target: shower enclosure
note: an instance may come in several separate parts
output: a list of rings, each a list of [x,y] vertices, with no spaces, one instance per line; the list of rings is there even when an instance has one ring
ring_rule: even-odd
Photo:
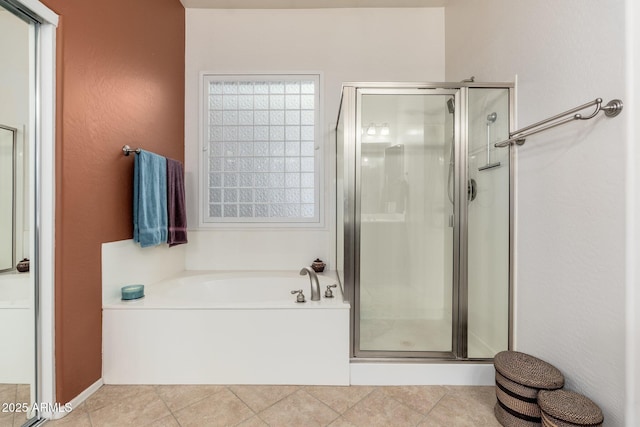
[[[513,85],[464,82],[428,84],[404,83],[344,83],[337,127],[336,149],[337,215],[337,270],[345,295],[352,305],[351,330],[351,355],[354,359],[387,358],[488,359],[510,346],[510,320],[512,176],[510,149],[494,148],[493,144],[509,136]]]

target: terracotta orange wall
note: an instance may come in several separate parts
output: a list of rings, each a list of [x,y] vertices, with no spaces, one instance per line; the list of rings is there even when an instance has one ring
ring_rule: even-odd
[[[185,30],[184,9],[179,0],[41,0],[62,17],[57,36],[57,85],[56,280],[56,377],[57,401],[67,403],[101,377],[101,243],[132,238],[132,187],[133,157],[123,157],[121,147],[125,144],[146,149],[169,157],[184,160],[184,60]]]

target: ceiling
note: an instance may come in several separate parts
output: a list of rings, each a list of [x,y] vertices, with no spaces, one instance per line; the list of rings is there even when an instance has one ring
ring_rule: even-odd
[[[398,7],[443,7],[447,2],[447,0],[180,0],[185,8],[237,9],[300,9],[333,8]]]

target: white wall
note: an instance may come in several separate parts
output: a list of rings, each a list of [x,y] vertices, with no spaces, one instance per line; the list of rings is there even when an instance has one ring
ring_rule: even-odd
[[[637,363],[640,358],[640,226],[639,220],[640,210],[640,198],[637,193],[640,189],[640,171],[636,165],[640,165],[640,150],[636,147],[637,139],[640,134],[640,123],[636,120],[627,120],[627,147],[628,151],[627,162],[627,267],[627,319],[626,374],[627,380],[626,413],[626,422],[628,426],[634,426],[640,424],[640,368]],[[635,0],[626,0],[627,69],[627,93],[625,101],[626,113],[631,117],[637,117],[640,98],[640,87],[635,76],[640,72],[640,29],[636,24],[640,18],[640,8]]]
[[[625,137],[625,125],[629,116],[627,111],[617,118],[609,119],[602,116],[588,122],[575,123],[529,138],[526,145],[518,149],[517,192],[517,262],[516,337],[517,349],[536,355],[554,364],[565,374],[567,387],[587,395],[602,407],[607,426],[623,426],[625,370]],[[536,1],[488,0],[477,2],[451,0],[446,10],[446,80],[459,80],[472,73],[480,81],[518,80],[517,109],[519,127],[526,125],[599,97],[607,100],[625,97],[625,17],[624,0],[604,2],[594,0]]]
[[[309,264],[316,256],[328,260],[332,270],[335,257],[334,184],[335,143],[331,132],[336,123],[342,81],[440,81],[444,79],[444,12],[443,8],[397,9],[241,10],[186,9],[186,78],[185,157],[187,181],[187,201],[191,228],[197,224],[198,153],[198,120],[199,72],[206,71],[224,73],[266,73],[318,71],[323,74],[324,138],[322,148],[326,164],[323,203],[326,227],[318,229],[286,229],[190,231],[186,265],[188,269],[292,269]]]

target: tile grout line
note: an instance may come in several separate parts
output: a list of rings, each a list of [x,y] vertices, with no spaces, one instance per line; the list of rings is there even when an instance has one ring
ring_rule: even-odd
[[[204,396],[200,397],[186,405],[182,407],[174,409],[177,412],[181,411],[216,394],[221,393],[222,389],[209,394],[205,394]],[[168,404],[163,398],[161,394],[157,392],[158,388],[159,388],[165,385],[174,385],[170,384],[165,384],[161,385],[154,385],[154,390],[159,397],[163,402],[169,411],[177,421],[176,414],[175,416],[174,410],[170,409]],[[183,385],[186,386],[191,386],[189,385]],[[221,386],[224,388],[225,386]]]
[[[268,426],[270,426],[270,424],[260,416],[260,413],[257,413],[256,416],[258,419]]]
[[[229,388],[237,385],[229,385],[231,386],[226,386],[229,390],[232,393],[239,399],[263,421],[267,424],[259,415],[261,413],[265,411],[278,403],[283,400],[292,395],[303,388],[303,386],[295,385],[274,385],[277,386],[291,386],[298,387],[294,391],[284,396],[263,409],[257,412],[250,407],[247,402],[246,402],[232,390]],[[248,385],[251,386],[259,387],[262,385]],[[241,384],[237,386],[242,386]]]
[[[343,415],[347,413],[347,412],[358,404],[378,389],[379,389],[379,386],[374,386],[372,390],[371,390],[367,393],[361,398],[352,405],[347,407],[344,412],[339,414],[339,418],[343,417]],[[313,397],[316,398],[311,393],[307,393],[309,394]],[[353,387],[350,385],[346,387]]]
[[[240,397],[237,393],[232,390],[231,385],[225,385],[224,387],[237,398],[255,414],[253,415],[258,415],[258,413],[250,406],[249,406],[247,402]],[[244,419],[243,421],[240,422],[244,422]],[[239,424],[238,422],[236,425]]]
[[[379,389],[381,387],[379,386],[374,386],[372,390],[371,390],[367,393],[360,399],[355,403],[349,407],[345,411],[345,413],[352,408],[362,401],[375,391]]]
[[[447,390],[438,400],[427,412],[427,413],[423,415],[422,419],[416,424],[418,425],[423,422],[428,418],[431,413],[438,405],[449,393],[447,389],[445,387],[445,390]]]
[[[90,427],[94,427],[93,424],[93,422],[91,414],[92,411],[87,408],[86,402],[87,401],[83,402],[85,405],[84,409],[88,416]]]
[[[182,425],[178,420],[175,415],[174,415],[172,411],[171,413],[171,417],[173,418],[177,425],[181,427]]]
[[[224,385],[225,389],[229,391],[231,393],[238,399],[253,412],[254,415],[257,415],[257,413],[252,407],[248,405],[248,403],[243,400],[238,394],[233,391],[230,385]],[[236,423],[236,425],[240,424],[242,422],[246,421],[244,420],[240,422],[240,423]]]
[[[177,423],[177,420],[169,407],[167,403],[162,397],[160,393],[158,391],[158,387],[154,385],[153,390],[154,392],[157,397],[163,404],[169,413],[174,419]],[[166,417],[167,416],[164,416],[152,421],[146,425],[150,425]],[[179,421],[178,424],[180,425]]]
[[[395,401],[401,405],[414,412],[420,415],[422,421],[422,417],[424,415],[420,412],[414,409],[408,405],[397,398],[388,394],[383,391],[381,391],[385,396],[386,397]],[[384,385],[379,388],[384,388]],[[418,426],[419,422],[415,424]]]
[[[232,394],[239,400],[255,415],[252,416],[257,416],[259,417],[257,412],[250,406],[237,394],[231,389],[232,385],[225,385],[224,388]],[[237,423],[235,423],[235,427],[236,426],[252,418],[253,417],[249,417],[247,418],[242,420]],[[260,418],[263,422],[265,421]]]
[[[317,401],[329,409],[333,412],[338,415],[338,416],[331,421],[331,423],[342,416],[343,415],[331,407],[321,400],[317,398],[306,390],[304,389],[307,387],[301,387],[302,392],[303,391],[309,396],[313,399]]]

